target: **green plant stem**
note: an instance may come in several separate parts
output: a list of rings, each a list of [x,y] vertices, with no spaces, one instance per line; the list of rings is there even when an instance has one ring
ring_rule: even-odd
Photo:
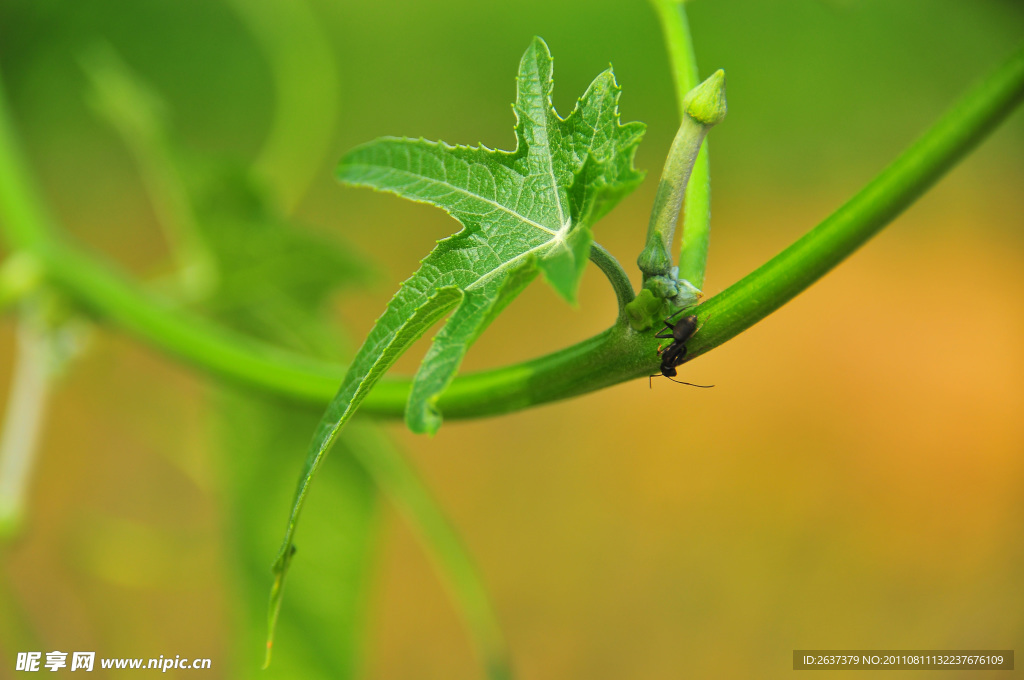
[[[703,289],[710,234],[710,174],[708,144],[706,140],[700,148],[686,190],[683,212],[678,276],[699,289]],[[651,0],[662,29],[675,85],[677,103],[681,120],[685,118],[685,98],[688,92],[699,83],[699,74],[684,3],[678,0]]]
[[[737,335],[802,291],[892,220],[1002,122],[1024,96],[1024,49],[1022,45],[993,73],[967,95],[908,150],[834,214],[772,260],[698,308],[700,316],[709,320],[688,345],[690,356],[698,356]],[[0,88],[0,221],[11,245],[34,253],[51,279],[74,298],[145,341],[223,377],[290,398],[328,403],[343,375],[345,367],[318,362],[252,342],[138,292],[131,284],[71,247],[56,243],[16,154]],[[474,417],[507,412],[584,393],[653,372],[658,366],[657,341],[651,333],[637,333],[621,323],[606,332],[550,355],[511,366],[458,377],[438,402],[446,417]],[[361,406],[364,413],[401,418],[410,386],[409,379],[382,380]]]
[[[100,43],[82,57],[81,62],[91,81],[92,89],[89,95],[96,110],[116,130],[134,158],[158,221],[177,267],[177,285],[190,300],[202,300],[216,287],[218,274],[216,263],[198,225],[183,179],[174,162],[161,100],[141,82],[111,47]]]
[[[590,260],[598,266],[610,282],[616,295],[620,317],[624,312],[625,307],[635,298],[635,292],[626,272],[614,256],[602,246],[595,242],[591,244]]]
[[[0,311],[5,311],[10,307],[23,300],[38,289],[41,282],[43,274],[35,257],[22,251],[9,256],[0,266]]]
[[[52,242],[48,216],[42,207],[43,203],[36,194],[28,172],[23,166],[17,147],[2,80],[0,80],[0,223],[10,247],[33,251],[45,250]]]

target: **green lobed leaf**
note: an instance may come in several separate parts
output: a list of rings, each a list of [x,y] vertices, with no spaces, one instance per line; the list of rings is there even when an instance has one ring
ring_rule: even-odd
[[[401,509],[450,588],[489,679],[511,678],[506,648],[482,581],[454,529],[405,457],[374,424],[347,427],[336,445],[344,455],[320,477],[320,491],[306,512],[306,537],[301,550],[305,575],[292,588],[277,629],[284,649],[263,673],[269,678],[351,678],[359,676],[370,569],[379,531],[376,508],[378,487]],[[333,244],[283,221],[249,173],[233,164],[206,162],[188,176],[198,178],[191,190],[198,219],[219,269],[218,285],[203,305],[220,320],[256,336],[332,358],[343,344],[323,313],[323,305],[336,290],[361,283],[368,277],[367,264]],[[291,405],[226,390],[217,403],[224,434],[222,447],[231,467],[224,477],[229,494],[226,518],[231,524],[233,581],[239,594],[238,639],[234,677],[252,677],[259,667],[252,652],[265,641],[266,628],[253,613],[265,610],[270,577],[265,562],[270,516],[291,499],[281,499],[274,484],[291,462],[274,454],[304,444],[301,433],[313,430],[319,414]]]
[[[591,247],[591,225],[638,185],[644,174],[633,167],[633,157],[646,127],[641,123],[620,124],[617,103],[620,91],[610,68],[595,79],[567,118],[559,118],[552,105],[552,60],[545,42],[535,37],[520,62],[515,103],[517,148],[512,152],[410,139],[384,138],[356,148],[342,159],[337,175],[345,183],[375,188],[443,208],[464,226],[460,232],[439,242],[412,277],[405,281],[362,345],[313,437],[276,567],[277,576],[271,598],[271,623],[280,604],[281,590],[291,555],[295,526],[312,479],[335,437],[375,383],[396,359],[440,318],[454,310],[433,343],[415,377],[406,411],[407,424],[416,432],[435,432],[442,418],[434,403],[454,376],[468,347],[495,317],[540,271],[560,295],[572,303]]]
[[[465,227],[461,232],[439,242],[413,277],[406,281],[370,334],[360,358],[368,360],[368,368],[389,354],[384,348],[405,349],[397,340],[418,338],[425,329],[420,320],[432,321],[455,307],[455,311],[433,343],[415,379],[407,410],[407,423],[415,432],[435,432],[441,421],[434,402],[453,377],[469,345],[539,270],[563,298],[573,303],[591,243],[590,225],[637,185],[644,175],[632,167],[633,155],[645,128],[641,123],[619,124],[617,108],[619,89],[610,68],[595,79],[568,118],[559,119],[551,104],[552,60],[544,42],[537,37],[523,56],[518,76],[516,150],[509,152],[408,139],[384,138],[355,149],[342,159],[338,173],[343,182],[375,188],[443,208]]]

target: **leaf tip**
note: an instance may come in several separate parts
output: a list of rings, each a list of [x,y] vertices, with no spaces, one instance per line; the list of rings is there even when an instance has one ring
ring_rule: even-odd
[[[296,550],[296,546],[287,539],[272,569],[275,576],[271,591],[268,611],[266,647],[262,669],[268,668],[271,660],[273,643],[283,598],[283,590],[284,580],[290,565],[290,561]]]
[[[531,40],[529,49],[540,51],[545,56],[549,58],[551,57],[550,50],[545,40],[541,37],[537,35],[534,35]]]
[[[266,642],[266,646],[264,660],[261,667],[261,670],[267,670],[269,667],[271,661],[273,641],[269,638]]]

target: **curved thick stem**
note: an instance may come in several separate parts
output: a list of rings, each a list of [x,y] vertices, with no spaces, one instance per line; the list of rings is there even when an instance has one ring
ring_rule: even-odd
[[[897,160],[830,217],[769,262],[698,308],[698,316],[711,318],[688,344],[690,356],[699,356],[735,336],[788,301],[845,258],[899,214],[999,124],[1024,97],[1024,45],[997,70],[976,87]],[[149,343],[220,376],[290,398],[328,403],[345,371],[342,366],[323,363],[257,343],[149,297],[93,259],[56,240],[41,204],[33,200],[32,188],[17,158],[0,90],[0,221],[11,245],[35,254],[50,279],[77,301]],[[620,323],[604,333],[553,354],[516,365],[458,377],[438,403],[446,417],[473,417],[508,412],[585,393],[653,372],[658,364],[654,334],[637,332]],[[382,380],[361,406],[366,414],[401,417],[410,385],[408,379]]]

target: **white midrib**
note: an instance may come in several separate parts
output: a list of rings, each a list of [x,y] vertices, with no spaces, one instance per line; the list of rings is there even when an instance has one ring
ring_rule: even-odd
[[[553,160],[550,148],[548,118],[545,114],[545,122],[543,126],[545,141],[544,146],[546,153],[548,174],[555,199],[560,227],[557,233],[534,222],[523,219],[528,223],[532,224],[551,234],[554,238],[549,241],[531,248],[510,259],[476,280],[465,289],[467,292],[481,287],[498,275],[508,270],[532,254],[541,250],[565,246],[568,233],[572,225],[571,221],[566,219],[562,204],[561,196],[553,168]]]
[[[568,233],[572,225],[567,220],[557,232],[547,231],[552,234],[554,238],[529,249],[504,262],[499,266],[483,275],[465,288],[467,292],[481,287],[500,274],[508,270],[534,253],[544,250],[565,246]]]
[[[386,168],[389,172],[396,173],[415,180],[443,186],[459,194],[479,200],[500,210],[522,222],[551,235],[553,238],[529,249],[504,262],[499,266],[483,275],[465,288],[466,292],[478,289],[503,272],[507,271],[532,254],[545,249],[564,246],[573,222],[565,219],[561,204],[561,197],[558,192],[549,153],[549,173],[556,199],[556,204],[561,225],[557,232],[523,215],[500,203],[464,189],[443,180],[427,177],[405,170]],[[367,165],[366,167],[377,168],[378,166]]]
[[[523,215],[500,203],[452,184],[444,180],[427,177],[406,170],[384,167],[387,171],[399,174],[417,180],[443,186],[459,194],[476,199],[504,212],[522,222],[557,237],[557,232]],[[560,222],[564,222],[560,201],[555,193],[557,202]],[[380,166],[365,164],[364,167],[381,170]],[[361,164],[352,164],[356,167]]]
[[[548,174],[551,184],[552,191],[554,195],[558,214],[558,220],[559,224],[563,225],[560,231],[564,230],[566,222],[559,189],[555,176],[553,166],[553,158],[551,152],[548,124],[544,124],[545,140],[545,148],[547,160]]]

